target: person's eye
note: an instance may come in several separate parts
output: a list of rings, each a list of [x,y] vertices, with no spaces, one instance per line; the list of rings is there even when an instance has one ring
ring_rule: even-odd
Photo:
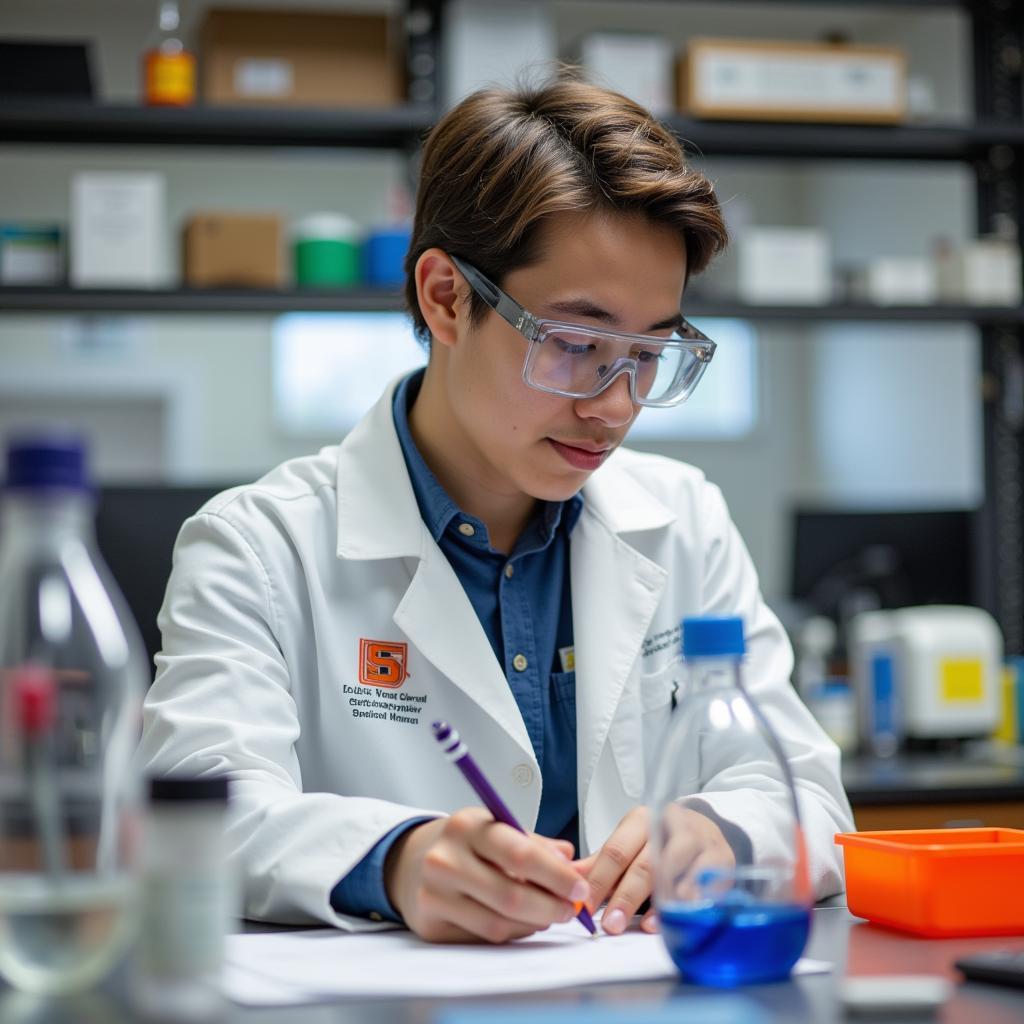
[[[590,343],[575,343],[560,337],[556,336],[552,338],[559,350],[567,354],[575,355],[584,354],[594,350],[595,346]]]
[[[650,350],[642,349],[635,352],[633,357],[640,363],[655,363],[665,358],[663,352],[659,350]]]

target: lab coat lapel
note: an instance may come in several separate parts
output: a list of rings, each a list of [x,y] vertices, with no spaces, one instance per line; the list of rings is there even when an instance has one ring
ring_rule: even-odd
[[[450,564],[424,528],[426,543],[417,569],[393,619],[421,654],[441,673],[447,677],[502,726],[535,765],[534,752],[521,712],[470,601]]]
[[[338,502],[338,558],[359,559],[405,558],[416,564],[409,587],[398,604],[393,619],[423,657],[479,705],[514,739],[535,766],[535,755],[520,710],[471,603],[455,573],[422,521],[394,424],[392,408],[396,380],[339,447],[337,484]]]
[[[585,809],[589,787],[627,680],[637,660],[666,583],[667,571],[628,543],[621,534],[664,527],[675,519],[672,513],[640,489],[636,481],[618,472],[610,461],[584,488],[584,510],[571,536],[571,572],[576,678],[578,783],[581,809]]]

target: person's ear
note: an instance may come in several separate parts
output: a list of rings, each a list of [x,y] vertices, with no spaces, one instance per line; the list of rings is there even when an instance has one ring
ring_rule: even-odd
[[[452,346],[457,341],[459,311],[467,285],[449,257],[440,248],[431,248],[422,253],[416,263],[415,278],[419,307],[434,342],[441,345]]]

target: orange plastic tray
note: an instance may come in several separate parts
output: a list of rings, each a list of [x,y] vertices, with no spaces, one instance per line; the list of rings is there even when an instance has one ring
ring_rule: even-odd
[[[1024,830],[1005,828],[965,828],[961,829],[877,831],[836,834],[835,842],[844,847],[848,908],[852,914],[886,926],[930,937],[1024,934]]]

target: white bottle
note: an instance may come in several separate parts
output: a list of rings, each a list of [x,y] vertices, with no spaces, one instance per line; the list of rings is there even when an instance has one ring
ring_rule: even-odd
[[[202,1021],[218,1017],[224,1008],[221,984],[225,937],[234,909],[233,888],[226,860],[225,826],[228,786],[226,778],[163,777],[149,781],[149,803],[143,826],[140,943],[136,962],[135,995],[137,1009],[149,1019]]]

